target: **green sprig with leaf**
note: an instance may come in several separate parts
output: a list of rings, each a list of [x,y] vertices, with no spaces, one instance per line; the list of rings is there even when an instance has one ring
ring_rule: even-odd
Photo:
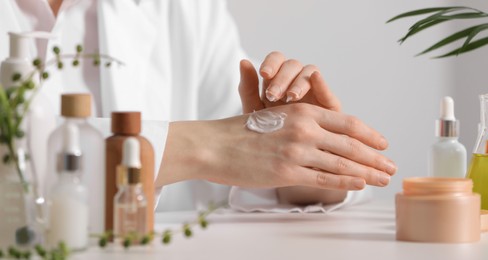
[[[474,8],[461,6],[451,6],[449,7],[437,7],[420,9],[403,13],[394,17],[386,22],[389,23],[400,19],[423,15],[428,16],[415,22],[408,30],[405,36],[404,36],[398,40],[400,44],[420,32],[437,25],[447,22],[456,20],[479,19],[488,19],[488,13]],[[435,56],[435,58],[441,58],[460,55],[461,54],[475,50],[488,44],[488,37],[481,38],[477,37],[480,33],[488,29],[488,23],[485,22],[465,29],[450,35],[439,41],[418,54],[417,55],[422,55],[438,49],[454,42],[464,40],[462,44],[458,47],[441,55]]]
[[[111,231],[108,231],[102,234],[94,234],[90,236],[99,239],[98,244],[101,248],[105,248],[111,240],[119,241],[123,247],[127,249],[133,245],[147,245],[151,243],[156,237],[160,237],[162,244],[169,244],[172,240],[175,235],[179,234],[183,234],[184,237],[189,238],[193,236],[193,232],[194,228],[198,226],[202,229],[206,229],[208,226],[208,222],[207,217],[218,209],[224,207],[225,203],[213,204],[215,203],[210,203],[207,209],[199,213],[197,218],[191,222],[183,223],[181,227],[177,229],[168,229],[162,232],[163,233],[158,233],[153,231],[148,234],[142,234],[132,233],[125,235],[115,234]]]
[[[17,141],[24,138],[25,133],[22,129],[22,125],[29,111],[30,106],[40,88],[42,87],[43,82],[49,78],[49,73],[48,68],[54,65],[61,71],[64,67],[63,61],[68,60],[72,60],[71,64],[75,67],[80,64],[80,60],[87,59],[92,59],[95,66],[99,65],[101,60],[106,61],[106,67],[110,66],[114,62],[122,66],[123,62],[110,56],[98,53],[83,53],[83,47],[80,45],[76,46],[74,54],[62,54],[60,47],[53,47],[54,58],[43,63],[40,59],[34,59],[32,63],[34,70],[27,75],[23,75],[16,73],[12,75],[13,86],[0,86],[0,145],[5,145],[8,151],[1,160],[5,164],[9,164],[13,163],[23,186],[26,192],[29,188],[25,178],[25,170],[23,166],[22,160],[29,160],[29,154],[19,154],[17,145]]]

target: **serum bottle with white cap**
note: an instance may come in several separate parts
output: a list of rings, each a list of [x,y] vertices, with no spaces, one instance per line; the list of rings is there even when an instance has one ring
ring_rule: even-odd
[[[141,172],[140,145],[138,140],[133,137],[128,137],[123,144],[123,156],[121,164],[118,168],[117,185],[119,189],[114,198],[114,232],[117,237],[124,237],[128,235],[142,236],[148,234],[146,213],[147,201],[141,183]]]
[[[440,112],[441,116],[436,122],[436,132],[437,142],[431,146],[429,163],[430,167],[429,176],[440,177],[464,178],[467,170],[467,158],[465,146],[459,142],[459,122],[454,115],[454,102],[452,98],[447,96],[442,99]]]

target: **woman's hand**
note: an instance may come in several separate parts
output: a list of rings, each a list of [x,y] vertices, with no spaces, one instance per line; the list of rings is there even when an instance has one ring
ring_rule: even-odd
[[[170,126],[161,169],[157,182],[158,186],[189,179],[203,179],[222,184],[246,187],[281,187],[298,185],[325,189],[354,190],[363,189],[365,185],[385,186],[389,183],[390,177],[397,170],[393,162],[376,151],[385,149],[388,143],[378,132],[367,126],[357,118],[309,104],[290,104],[266,109],[276,112],[283,112],[288,115],[283,128],[271,133],[261,134],[248,130],[245,126],[248,115],[213,121],[173,122]]]
[[[241,79],[239,89],[243,109],[243,113],[248,113],[266,108],[293,102],[301,102],[316,105],[330,110],[337,111],[341,111],[341,106],[340,102],[330,90],[318,69],[315,65],[302,65],[299,61],[292,59],[287,60],[283,54],[279,52],[271,52],[265,59],[262,64],[259,72],[263,79],[263,90],[260,97],[259,88],[259,82],[257,73],[251,62],[247,60],[242,60],[240,64]]]

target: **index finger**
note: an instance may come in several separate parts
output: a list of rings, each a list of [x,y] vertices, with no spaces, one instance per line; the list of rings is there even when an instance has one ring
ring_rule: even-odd
[[[317,123],[323,128],[329,131],[339,134],[344,134],[357,140],[369,146],[378,150],[385,150],[388,146],[388,141],[378,132],[364,123],[356,117],[318,107],[314,107],[314,117]]]
[[[286,58],[281,52],[273,51],[265,57],[265,59],[262,64],[260,68],[260,75],[265,79],[272,79],[278,72],[284,62],[285,62]]]

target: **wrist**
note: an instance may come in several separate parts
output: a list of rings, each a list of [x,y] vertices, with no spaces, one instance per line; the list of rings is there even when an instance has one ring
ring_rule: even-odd
[[[177,122],[171,122],[169,125],[166,144],[157,180],[157,186],[161,186],[186,180],[197,179],[207,179],[207,166],[213,157],[211,151],[205,143],[209,138],[209,134],[210,130],[208,125],[209,123],[205,121],[181,121]]]

